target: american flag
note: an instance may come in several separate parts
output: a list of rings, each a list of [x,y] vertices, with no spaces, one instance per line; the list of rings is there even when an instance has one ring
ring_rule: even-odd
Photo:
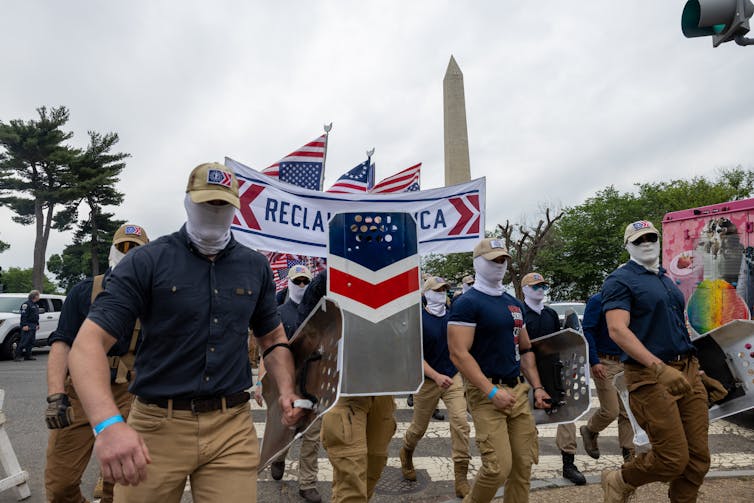
[[[374,184],[374,165],[368,158],[367,161],[363,162],[340,177],[326,192],[331,193],[368,193]]]
[[[273,272],[273,278],[278,292],[287,287],[287,278],[288,270],[295,265],[300,264],[309,268],[313,276],[315,275],[326,267],[326,258],[281,253],[267,252],[268,259]]]
[[[274,164],[262,170],[264,174],[286,183],[313,190],[322,190],[325,157],[327,145],[327,135],[324,134],[293,152]]]
[[[378,183],[371,189],[370,193],[391,193],[416,191],[420,190],[420,178],[421,162],[400,172],[384,179]]]

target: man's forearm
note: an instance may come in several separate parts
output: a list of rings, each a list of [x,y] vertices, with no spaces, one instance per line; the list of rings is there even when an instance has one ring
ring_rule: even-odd
[[[68,358],[70,373],[75,387],[91,425],[95,425],[110,417],[119,414],[119,410],[113,398],[110,386],[110,371],[106,355],[107,351],[114,341],[104,330],[90,320],[86,320],[82,326],[70,351]]]
[[[624,351],[633,359],[643,365],[649,367],[655,363],[664,363],[650,352],[627,326],[623,327],[610,327],[609,332],[611,339]]]
[[[53,394],[65,392],[65,381],[68,371],[68,360],[70,348],[65,342],[59,341],[55,341],[52,345],[49,353],[47,365],[47,380],[48,396]]]
[[[279,347],[274,349],[263,358],[264,364],[264,369],[276,383],[277,387],[281,394],[288,394],[295,393],[295,384],[294,386],[295,375],[294,362],[292,352],[287,348]],[[288,340],[281,324],[278,328],[258,339],[259,346],[262,353],[276,344],[287,344]]]
[[[536,363],[536,359],[534,353],[530,351],[522,355],[520,365],[522,373],[532,387],[533,388],[538,388],[542,386]]]
[[[466,380],[485,393],[488,393],[492,386],[474,358],[468,351],[464,353],[460,352],[453,354],[451,359],[456,367]]]

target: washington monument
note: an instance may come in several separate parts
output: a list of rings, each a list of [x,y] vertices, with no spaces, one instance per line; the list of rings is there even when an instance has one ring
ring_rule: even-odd
[[[470,165],[464,89],[463,75],[455,59],[451,56],[443,82],[444,114],[444,143],[445,165],[445,186],[459,184],[470,180]]]

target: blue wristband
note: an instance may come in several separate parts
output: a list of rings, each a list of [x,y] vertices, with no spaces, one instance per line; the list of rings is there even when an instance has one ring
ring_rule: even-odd
[[[95,437],[108,427],[112,425],[117,423],[121,423],[125,422],[122,416],[119,414],[114,416],[113,416],[104,420],[98,424],[93,428],[93,432]]]
[[[489,400],[492,400],[495,395],[499,390],[497,387],[498,386],[493,386],[492,390],[490,392],[487,396]]]

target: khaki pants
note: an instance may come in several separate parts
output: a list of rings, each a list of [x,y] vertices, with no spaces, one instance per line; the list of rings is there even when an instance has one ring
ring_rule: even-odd
[[[322,420],[318,418],[311,426],[302,437],[299,458],[299,488],[302,490],[316,488],[317,483],[318,465],[318,458]],[[287,455],[288,450],[277,459],[284,461]]]
[[[413,451],[425,432],[439,400],[442,399],[448,411],[451,437],[451,446],[452,458],[455,465],[460,464],[467,467],[470,461],[469,444],[470,429],[466,415],[466,401],[464,397],[463,381],[460,372],[453,377],[453,384],[447,389],[440,388],[432,379],[425,379],[418,393],[414,394],[413,419],[404,436],[404,445],[407,450]]]
[[[616,374],[624,370],[621,362],[603,358],[599,361],[605,368],[607,374],[606,378],[593,377],[595,383],[600,405],[599,410],[590,417],[587,426],[590,431],[597,433],[604,431],[617,417],[618,421],[619,443],[621,448],[634,451],[633,437],[634,433],[622,402],[619,397],[618,392],[613,383],[613,379]]]
[[[194,415],[191,411],[178,411],[145,404],[137,398],[134,402],[128,424],[141,434],[148,448],[153,462],[147,466],[147,480],[136,486],[115,486],[115,500],[119,503],[178,503],[183,495],[186,479],[190,478],[193,502],[225,502],[256,501],[256,472],[259,461],[259,446],[248,402],[231,408]]]
[[[574,423],[558,424],[556,431],[556,445],[561,451],[570,454],[576,454],[577,448],[576,429]]]
[[[681,397],[672,396],[664,386],[657,383],[652,370],[639,365],[625,364],[625,376],[628,389],[631,409],[639,425],[646,431],[652,446],[651,451],[639,455],[631,462],[623,465],[622,472],[624,481],[636,487],[656,481],[669,482],[668,496],[671,502],[695,502],[699,489],[710,466],[710,454],[708,444],[708,420],[707,393],[698,375],[699,365],[696,358],[668,364],[682,372],[692,386],[692,390]]]
[[[81,478],[91,458],[94,442],[93,432],[69,376],[65,383],[65,392],[68,396],[73,409],[74,421],[68,428],[50,430],[46,455],[45,478],[45,486],[47,502],[54,503],[80,503],[88,501],[80,491]],[[124,418],[128,417],[133,397],[128,391],[128,383],[110,386],[115,402]],[[113,484],[106,483],[103,488],[102,503],[113,503]]]
[[[323,417],[321,435],[322,445],[326,450],[333,469],[332,503],[362,503],[368,501],[373,494],[377,482],[387,461],[388,445],[397,428],[394,417],[395,403],[392,396],[368,396],[366,397],[341,397],[333,408]]]
[[[464,503],[486,503],[492,500],[499,487],[505,484],[504,503],[525,503],[529,501],[529,493],[531,473],[531,465],[538,462],[538,445],[537,432],[528,399],[528,393],[530,386],[526,383],[520,383],[514,388],[498,386],[516,395],[517,399],[513,407],[504,411],[496,408],[483,392],[468,382],[466,388],[466,395],[476,430],[476,442],[481,454],[482,464],[470,492],[464,499]]]

